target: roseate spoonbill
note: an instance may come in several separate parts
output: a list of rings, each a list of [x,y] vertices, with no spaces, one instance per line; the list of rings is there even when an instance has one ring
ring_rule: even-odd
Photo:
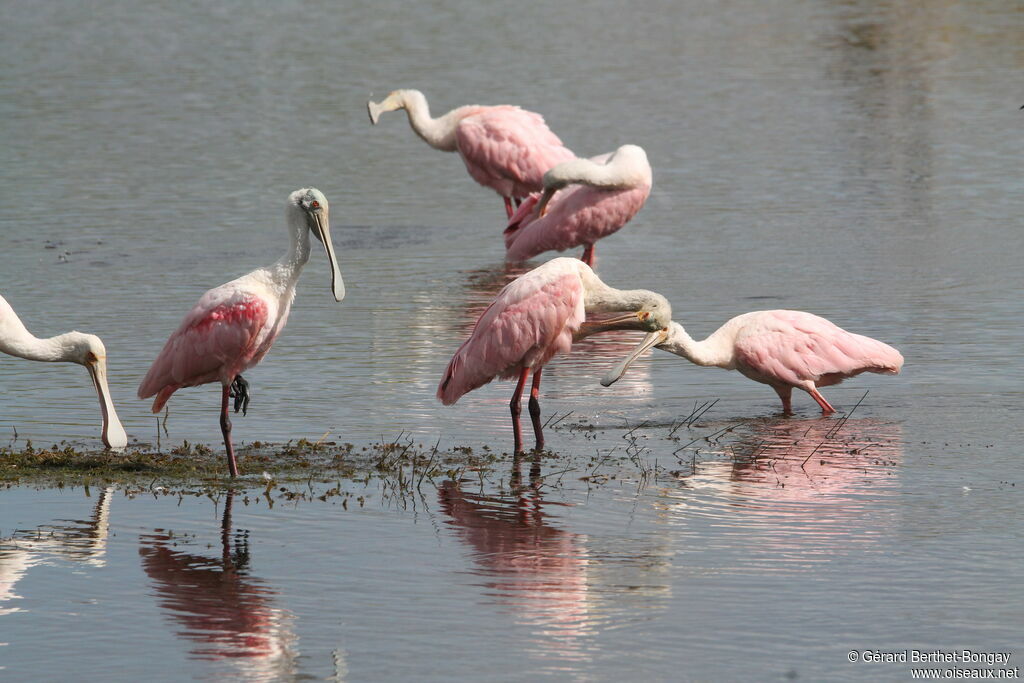
[[[539,389],[543,366],[557,353],[568,353],[573,341],[597,332],[618,329],[635,329],[649,332],[633,354],[637,356],[655,344],[664,341],[671,318],[670,303],[659,294],[645,290],[618,290],[603,283],[589,266],[575,258],[556,258],[520,276],[504,288],[479,318],[470,336],[454,354],[438,387],[437,396],[445,405],[453,404],[464,394],[497,378],[519,378],[510,403],[516,454],[521,452],[520,403],[527,376],[533,371],[529,408],[538,451],[544,443],[540,422]],[[619,314],[596,322],[585,322],[586,313],[610,313]]]
[[[458,152],[472,178],[482,185],[491,188],[503,197],[508,218],[513,215],[512,198],[518,202],[532,192],[541,190],[543,174],[557,164],[576,157],[547,126],[542,115],[509,105],[488,106],[467,105],[452,110],[438,118],[432,118],[425,96],[417,89],[394,90],[379,104],[368,100],[368,110],[371,122],[376,125],[382,113],[405,108],[412,129],[430,146],[441,151]]]
[[[905,360],[896,349],[878,340],[848,332],[823,318],[806,312],[787,310],[772,310],[747,313],[733,318],[703,341],[694,341],[679,323],[672,322],[667,337],[657,348],[679,355],[698,365],[734,369],[751,379],[771,386],[782,400],[784,413],[791,414],[791,392],[794,387],[806,391],[821,406],[823,416],[836,411],[816,388],[836,384],[861,373],[898,374]],[[617,380],[632,361],[632,356],[622,362],[602,379],[602,385],[608,386]]]
[[[522,261],[549,250],[563,251],[581,245],[586,247],[581,260],[593,267],[594,259],[594,242],[619,230],[642,208],[651,191],[652,173],[645,151],[637,145],[623,145],[613,153],[592,159],[577,159],[561,163],[544,173],[544,194],[532,194],[512,216],[504,233],[508,261]]]
[[[26,328],[7,301],[0,295],[0,352],[30,360],[54,362],[73,362],[83,365],[88,370],[99,399],[102,420],[101,439],[108,448],[124,448],[127,444],[127,436],[117,416],[110,394],[107,382],[106,351],[103,343],[99,337],[74,331],[45,339],[36,338]]]
[[[231,424],[228,414],[228,398],[235,398],[235,411],[246,408],[248,403],[247,384],[240,373],[258,363],[267,353],[286,322],[299,276],[310,255],[310,232],[324,245],[332,273],[332,288],[335,299],[340,302],[346,293],[336,261],[329,226],[328,201],[318,189],[306,188],[291,193],[286,204],[286,218],[291,240],[288,252],[275,264],[257,270],[206,292],[186,316],[180,326],[170,337],[140,385],[137,396],[143,399],[156,395],[151,411],[157,414],[176,390],[216,381],[222,383],[221,424],[231,477],[237,476],[238,471],[231,439]]]

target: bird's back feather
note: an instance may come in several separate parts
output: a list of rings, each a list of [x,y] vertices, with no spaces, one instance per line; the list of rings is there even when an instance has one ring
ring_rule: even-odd
[[[489,382],[496,377],[514,377],[522,368],[543,366],[556,353],[569,351],[573,335],[585,319],[583,286],[577,268],[572,264],[560,263],[571,259],[556,259],[521,276],[505,287],[479,318],[470,336],[458,349],[449,363],[436,395],[446,406],[454,403],[464,394]]]
[[[642,208],[650,192],[650,185],[622,190],[603,190],[584,185],[574,185],[556,193],[548,206],[550,210],[542,217],[536,217],[535,213],[523,215],[523,208],[530,203],[534,195],[527,199],[512,218],[505,232],[506,258],[511,261],[523,261],[550,250],[561,251],[594,242],[619,230]]]
[[[180,388],[198,385],[214,381],[230,381],[237,374],[259,361],[269,346],[262,343],[268,335],[267,323],[270,316],[268,301],[251,293],[234,290],[226,285],[207,292],[186,316],[181,325],[170,337],[140,385],[138,392],[139,399],[157,395],[152,410],[157,413],[173,392]]]
[[[503,196],[523,196],[542,189],[544,173],[553,166],[576,157],[547,126],[541,115],[513,106],[484,107],[477,113],[462,119],[456,128],[456,145],[469,173],[479,184],[493,189]]]
[[[800,385],[811,382],[818,386],[826,386],[863,372],[897,374],[902,367],[903,357],[896,349],[880,341],[861,335],[851,333],[820,317],[806,312],[781,310],[747,314],[750,318],[736,332],[735,348],[737,365],[764,377],[791,385]]]

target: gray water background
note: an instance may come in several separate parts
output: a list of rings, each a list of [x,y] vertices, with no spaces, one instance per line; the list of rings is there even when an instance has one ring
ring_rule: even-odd
[[[364,102],[400,86],[422,89],[437,114],[466,103],[513,103],[541,113],[569,147],[588,157],[630,142],[646,148],[656,178],[649,202],[629,226],[598,245],[597,271],[611,286],[653,288],[670,298],[676,318],[700,338],[739,312],[780,307],[808,310],[900,348],[908,362],[899,378],[864,376],[824,393],[844,413],[869,391],[845,430],[847,442],[871,444],[865,457],[816,474],[748,472],[721,449],[676,478],[591,492],[574,478],[546,493],[545,541],[527,544],[536,574],[567,591],[522,594],[503,584],[502,553],[463,529],[474,527],[435,501],[429,514],[396,509],[379,495],[351,511],[317,504],[269,509],[236,505],[234,524],[249,531],[255,577],[293,649],[281,677],[335,674],[339,650],[350,678],[532,678],[541,674],[605,680],[638,676],[666,680],[905,677],[904,668],[846,663],[848,649],[1009,648],[1020,644],[1022,559],[1020,504],[1021,311],[1020,70],[1024,62],[1024,16],[1013,2],[649,2],[628,12],[620,3],[190,3],[65,3],[37,0],[0,6],[0,291],[40,337],[76,328],[101,335],[107,347],[114,401],[131,439],[153,443],[157,423],[134,390],[166,338],[203,291],[276,259],[286,249],[283,200],[295,188],[314,185],[327,194],[347,299],[334,303],[324,256],[314,250],[287,327],[264,362],[249,373],[255,403],[234,431],[240,442],[328,438],[362,444],[405,432],[426,443],[509,449],[508,382],[486,386],[446,409],[433,396],[441,371],[482,308],[517,271],[503,266],[501,199],[471,181],[456,157],[427,148],[397,113],[370,127]],[[111,533],[102,567],[44,552],[16,586],[21,611],[0,617],[0,666],[16,679],[33,674],[213,675],[239,661],[201,655],[159,610],[155,579],[138,568],[157,528],[189,529],[198,554],[220,555],[220,517],[213,504],[119,499],[111,505]],[[562,454],[605,453],[622,444],[626,427],[648,420],[649,461],[676,466],[667,426],[701,402],[720,399],[694,436],[740,422],[754,452],[764,432],[806,442],[822,428],[809,398],[797,396],[797,422],[777,417],[778,399],[767,387],[657,351],[608,390],[597,381],[634,338],[596,339],[545,371],[542,408],[599,430],[549,429],[549,447]],[[84,369],[0,358],[0,440],[98,445],[98,410]],[[0,492],[0,535],[87,516],[98,493],[15,490]],[[215,386],[175,394],[163,443],[220,443]]]

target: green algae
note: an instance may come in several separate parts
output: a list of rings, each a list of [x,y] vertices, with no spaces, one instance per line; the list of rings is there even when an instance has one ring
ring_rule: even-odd
[[[410,439],[401,442],[401,436],[396,441],[375,443],[360,448],[349,443],[315,442],[304,439],[284,444],[268,444],[257,442],[238,448],[236,452],[241,475],[233,480],[228,474],[224,455],[205,445],[185,443],[169,451],[154,450],[147,444],[136,444],[117,452],[82,450],[66,443],[38,449],[29,442],[22,448],[0,447],[0,485],[46,487],[116,485],[129,489],[176,489],[199,486],[206,488],[265,488],[268,484],[346,480],[367,482],[375,478],[392,478],[404,489],[438,477],[461,478],[466,472],[490,471],[503,457],[486,449],[478,455],[471,447],[459,446],[446,450],[415,443]]]

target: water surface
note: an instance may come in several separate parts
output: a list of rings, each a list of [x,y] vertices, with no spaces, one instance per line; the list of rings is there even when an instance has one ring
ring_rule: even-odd
[[[35,0],[0,8],[0,232],[0,291],[39,336],[78,328],[104,337],[114,400],[131,439],[153,444],[158,424],[134,390],[168,334],[205,290],[276,259],[286,248],[282,203],[291,190],[312,184],[326,193],[348,297],[334,303],[324,256],[314,251],[285,331],[263,364],[251,371],[253,410],[234,425],[240,442],[328,438],[360,444],[411,433],[417,441],[508,450],[508,382],[488,385],[446,409],[433,398],[441,372],[482,308],[517,271],[502,264],[501,199],[471,182],[457,158],[427,148],[396,113],[369,127],[364,101],[398,87],[421,88],[437,113],[465,103],[516,103],[539,112],[579,155],[594,155],[631,142],[647,149],[656,182],[648,204],[626,229],[598,244],[598,273],[612,286],[653,288],[671,299],[677,319],[699,338],[742,311],[782,307],[809,310],[898,347],[908,360],[898,378],[867,376],[824,392],[843,414],[863,399],[839,433],[800,396],[795,419],[780,418],[775,393],[740,377],[657,352],[608,390],[597,381],[634,338],[594,339],[544,371],[544,416],[570,414],[548,434],[550,448],[577,465],[554,486],[546,477],[569,466],[547,459],[534,486],[528,468],[482,485],[439,481],[424,487],[415,511],[371,489],[361,506],[312,501],[272,508],[236,496],[225,527],[225,501],[23,489],[0,493],[0,536],[18,539],[2,552],[0,665],[12,678],[238,676],[410,679],[531,678],[718,680],[903,678],[900,666],[848,664],[849,649],[1014,648],[1022,616],[1019,493],[1021,298],[1020,102],[1013,89],[1024,61],[1024,22],[1013,2],[658,2],[626,15],[618,3],[522,2],[495,8],[460,1],[411,6],[374,2],[72,4]],[[0,440],[98,444],[98,410],[84,369],[0,359]],[[219,442],[216,388],[184,389],[173,398],[161,446]],[[595,488],[586,461],[629,449],[639,464]],[[669,434],[677,420],[714,398],[719,400],[697,425]],[[698,439],[738,424],[715,444]]]

